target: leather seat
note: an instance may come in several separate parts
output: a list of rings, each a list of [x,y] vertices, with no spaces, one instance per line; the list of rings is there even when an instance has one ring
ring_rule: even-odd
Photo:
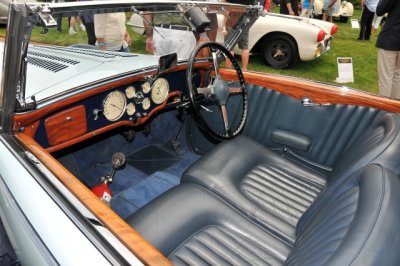
[[[334,166],[331,175],[327,177],[309,168],[273,152],[248,138],[241,136],[218,146],[211,152],[200,159],[185,172],[180,183],[197,183],[219,195],[240,211],[263,226],[275,232],[289,243],[294,243],[296,234],[295,228],[300,218],[313,202],[318,195],[328,186],[332,186],[341,179],[345,179],[360,168],[372,162],[378,162],[398,174],[400,159],[400,121],[398,115],[388,113],[376,119],[364,133],[346,149]]]
[[[400,254],[397,249],[400,244],[400,232],[397,228],[400,217],[400,182],[399,178],[379,165],[370,165],[323,192],[300,218],[295,231],[296,236],[293,245],[285,242],[268,229],[257,224],[224,200],[199,184],[182,184],[163,195],[127,219],[128,223],[175,264],[182,265],[318,265],[398,265],[400,261]]]

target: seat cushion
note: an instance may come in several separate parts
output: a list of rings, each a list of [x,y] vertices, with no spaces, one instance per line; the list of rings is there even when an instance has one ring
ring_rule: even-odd
[[[180,185],[169,191],[127,219],[128,223],[175,264],[180,265],[350,265],[400,265],[400,254],[397,249],[400,245],[400,232],[397,227],[400,220],[400,178],[379,165],[370,165],[335,186],[323,191],[301,218],[297,225],[295,242],[292,246],[251,220],[221,198],[200,185],[187,183]]]
[[[195,183],[200,184],[222,197],[243,213],[267,228],[271,229],[289,243],[293,243],[295,239],[295,227],[299,218],[312,203],[320,192],[325,188],[326,178],[322,175],[277,154],[265,148],[261,145],[244,136],[240,136],[232,140],[216,147],[211,153],[201,158],[183,174],[181,183]]]
[[[166,256],[176,265],[281,265],[286,259],[292,247],[255,223],[236,210],[229,206],[220,198],[198,185],[189,183],[180,185],[169,191],[125,220],[139,233]]]
[[[400,178],[380,165],[373,164],[366,167],[349,178],[344,180],[335,187],[330,187],[326,190],[320,196],[301,218],[297,226],[297,237],[294,247],[285,264],[290,265],[400,265],[400,254],[398,250],[400,243],[400,232],[398,228],[400,217]]]

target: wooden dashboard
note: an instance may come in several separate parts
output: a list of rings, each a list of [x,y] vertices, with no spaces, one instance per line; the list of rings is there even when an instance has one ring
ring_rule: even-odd
[[[137,126],[143,124],[155,114],[169,104],[181,101],[182,92],[186,93],[186,85],[185,71],[177,71],[157,78],[152,84],[142,76],[114,82],[62,100],[56,103],[25,114],[15,114],[14,131],[23,132],[31,137],[50,153],[57,151],[118,127],[125,126]]]

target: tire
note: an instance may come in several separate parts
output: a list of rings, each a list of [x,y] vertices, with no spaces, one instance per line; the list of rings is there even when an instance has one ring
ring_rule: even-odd
[[[348,19],[348,17],[346,16],[340,16],[340,22],[347,23]]]
[[[262,49],[262,53],[267,64],[274,68],[282,69],[289,68],[293,66],[298,62],[299,56],[297,46],[293,39],[286,35],[282,34],[276,34],[266,38],[263,42]]]

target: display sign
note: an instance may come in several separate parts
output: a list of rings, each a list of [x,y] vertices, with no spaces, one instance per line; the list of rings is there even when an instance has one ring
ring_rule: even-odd
[[[352,58],[350,57],[339,57],[337,58],[338,70],[338,76],[336,80],[339,83],[343,83],[354,82],[353,69],[353,65]]]

